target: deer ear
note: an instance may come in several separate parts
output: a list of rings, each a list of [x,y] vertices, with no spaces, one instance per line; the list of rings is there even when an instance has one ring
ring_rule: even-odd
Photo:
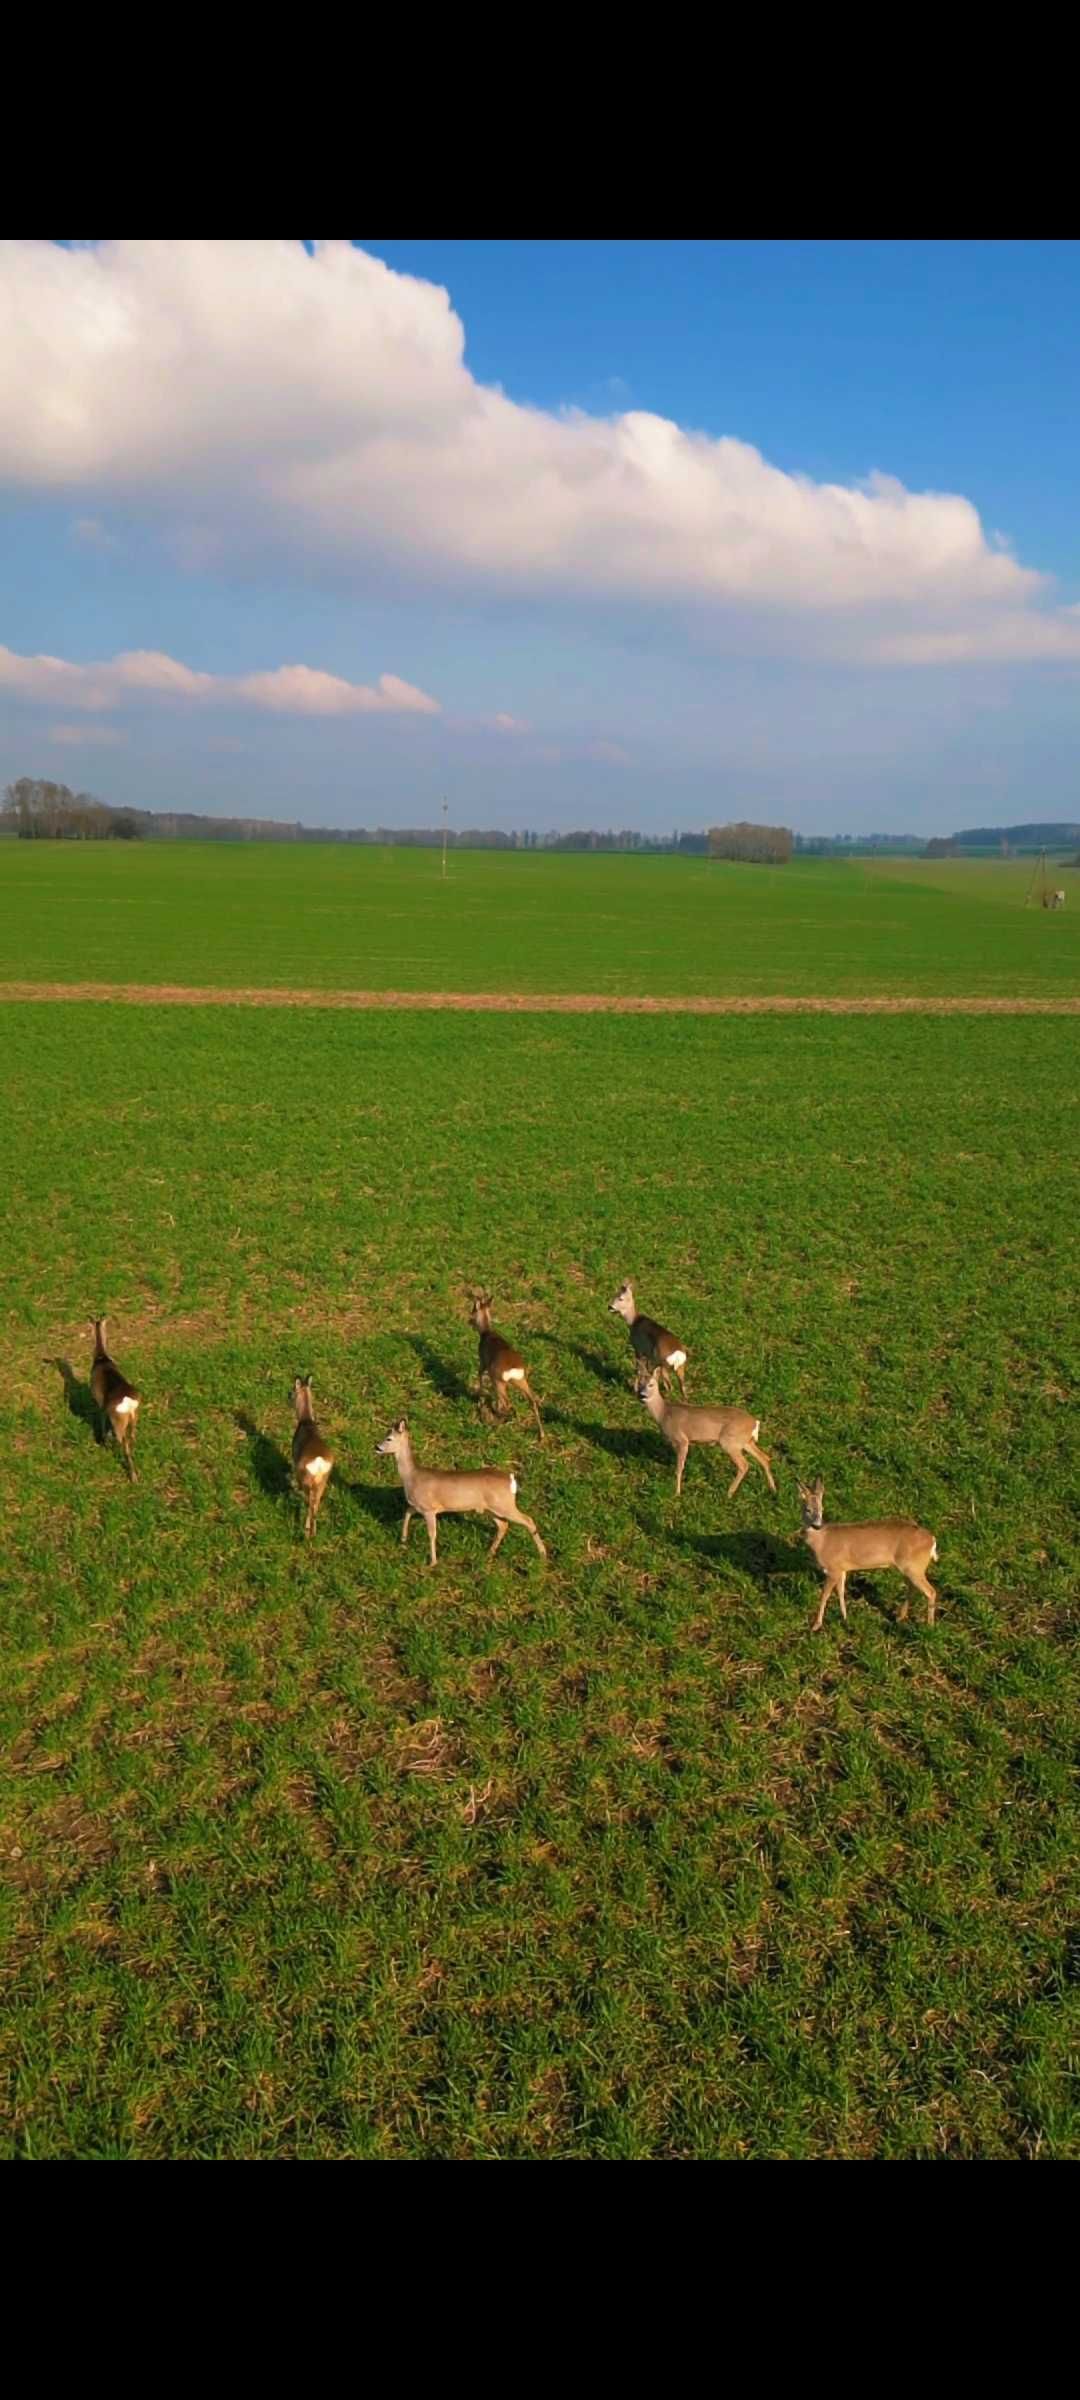
[[[819,1476],[816,1480],[813,1490],[816,1498],[820,1500],[823,1495],[824,1489],[823,1478]]]

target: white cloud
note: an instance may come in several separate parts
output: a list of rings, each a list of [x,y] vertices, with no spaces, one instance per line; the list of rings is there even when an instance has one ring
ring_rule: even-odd
[[[31,702],[95,712],[151,701],[222,703],[279,713],[337,717],[356,714],[439,714],[440,703],[396,676],[383,673],[374,686],[353,683],[324,671],[296,665],[239,677],[218,676],[192,669],[162,653],[146,651],[122,653],[107,663],[78,664],[45,655],[21,656],[0,644],[0,688]]]
[[[68,251],[40,241],[0,245],[0,482],[133,505],[156,518],[193,571],[265,544],[371,578],[390,574],[495,593],[689,609],[724,638],[748,615],[771,647],[913,664],[960,658],[1080,659],[1080,620],[1053,605],[1048,582],[985,533],[974,505],[960,494],[913,493],[882,473],[845,486],[780,471],[743,440],[708,437],[637,409],[602,417],[525,407],[475,380],[464,362],[464,331],[446,292],[341,243],[319,244],[311,257],[298,242],[115,242]],[[305,704],[324,713],[385,702],[337,702],[329,691]]]
[[[65,746],[118,747],[125,742],[126,736],[117,728],[91,723],[60,723],[49,727],[46,738],[50,743]]]
[[[529,723],[506,712],[498,712],[490,721],[493,728],[501,732],[512,735],[525,735],[531,731]]]

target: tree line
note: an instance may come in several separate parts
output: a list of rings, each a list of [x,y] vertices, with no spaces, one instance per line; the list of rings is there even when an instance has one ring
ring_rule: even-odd
[[[3,811],[20,839],[98,840],[109,839],[131,840],[139,837],[144,830],[134,810],[114,808],[86,793],[74,793],[65,784],[23,776],[5,788]]]

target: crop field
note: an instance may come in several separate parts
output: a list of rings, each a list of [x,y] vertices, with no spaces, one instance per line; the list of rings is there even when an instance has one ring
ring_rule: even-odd
[[[1076,2157],[1077,1956],[1076,1031],[1071,1019],[560,1017],[55,1004],[8,1006],[0,1078],[6,1168],[0,1462],[0,2147],[18,2157]],[[894,988],[1075,990],[1075,928],[989,897],[856,869],[777,875],[767,938],[738,890],[728,943],[705,938],[709,870],[624,861],[455,861],[488,890],[540,891],[535,954],[522,949],[522,901],[483,942],[427,905],[437,862],[396,859],[397,933],[367,895],[363,951],[323,913],[390,870],[360,853],[68,855],[42,845],[0,857],[6,975],[339,985],[410,980],[394,943],[414,933],[413,975],[460,988],[658,988]],[[727,1460],[695,1449],[676,1503],[672,1456],[632,1393],[629,1342],[607,1306],[621,1278],[688,1344],[690,1397],[752,1406],[780,1486],[775,1500],[756,1469],[729,1502]],[[827,1515],[915,1514],[938,1534],[939,1622],[898,1621],[899,1578],[858,1578],[815,1636],[818,1572],[798,1533],[795,1474],[825,1476]],[[513,1528],[491,1565],[480,1520],[443,1519],[435,1572],[377,1441],[403,1411],[425,1463],[512,1465],[551,1553],[546,1566]],[[547,1434],[480,1420],[463,1287],[484,1279],[542,1397]],[[96,1435],[88,1385],[92,1310],[144,1396],[134,1487]],[[311,1546],[287,1470],[294,1373],[307,1370],[338,1464]],[[583,894],[593,867],[652,896],[619,939],[582,905],[556,958],[558,881]],[[907,912],[913,939],[884,955],[866,932],[871,910]]]
[[[472,853],[451,857],[443,886],[436,852],[317,846],[16,843],[0,843],[0,980],[369,990],[613,994],[918,994],[1056,997],[1080,995],[1080,880],[1070,868],[1055,870],[1072,903],[1057,917],[1023,905],[1032,863],[802,862],[772,871],[691,858]]]

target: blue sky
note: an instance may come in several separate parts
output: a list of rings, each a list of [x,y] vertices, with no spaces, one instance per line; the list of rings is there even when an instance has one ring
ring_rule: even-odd
[[[732,814],[764,814],[806,830],[909,829],[1080,813],[1075,766],[1080,668],[1080,244],[357,244],[0,244],[0,509],[0,777],[48,772],[117,800],[339,823],[431,823],[445,791],[457,824],[699,826]]]

